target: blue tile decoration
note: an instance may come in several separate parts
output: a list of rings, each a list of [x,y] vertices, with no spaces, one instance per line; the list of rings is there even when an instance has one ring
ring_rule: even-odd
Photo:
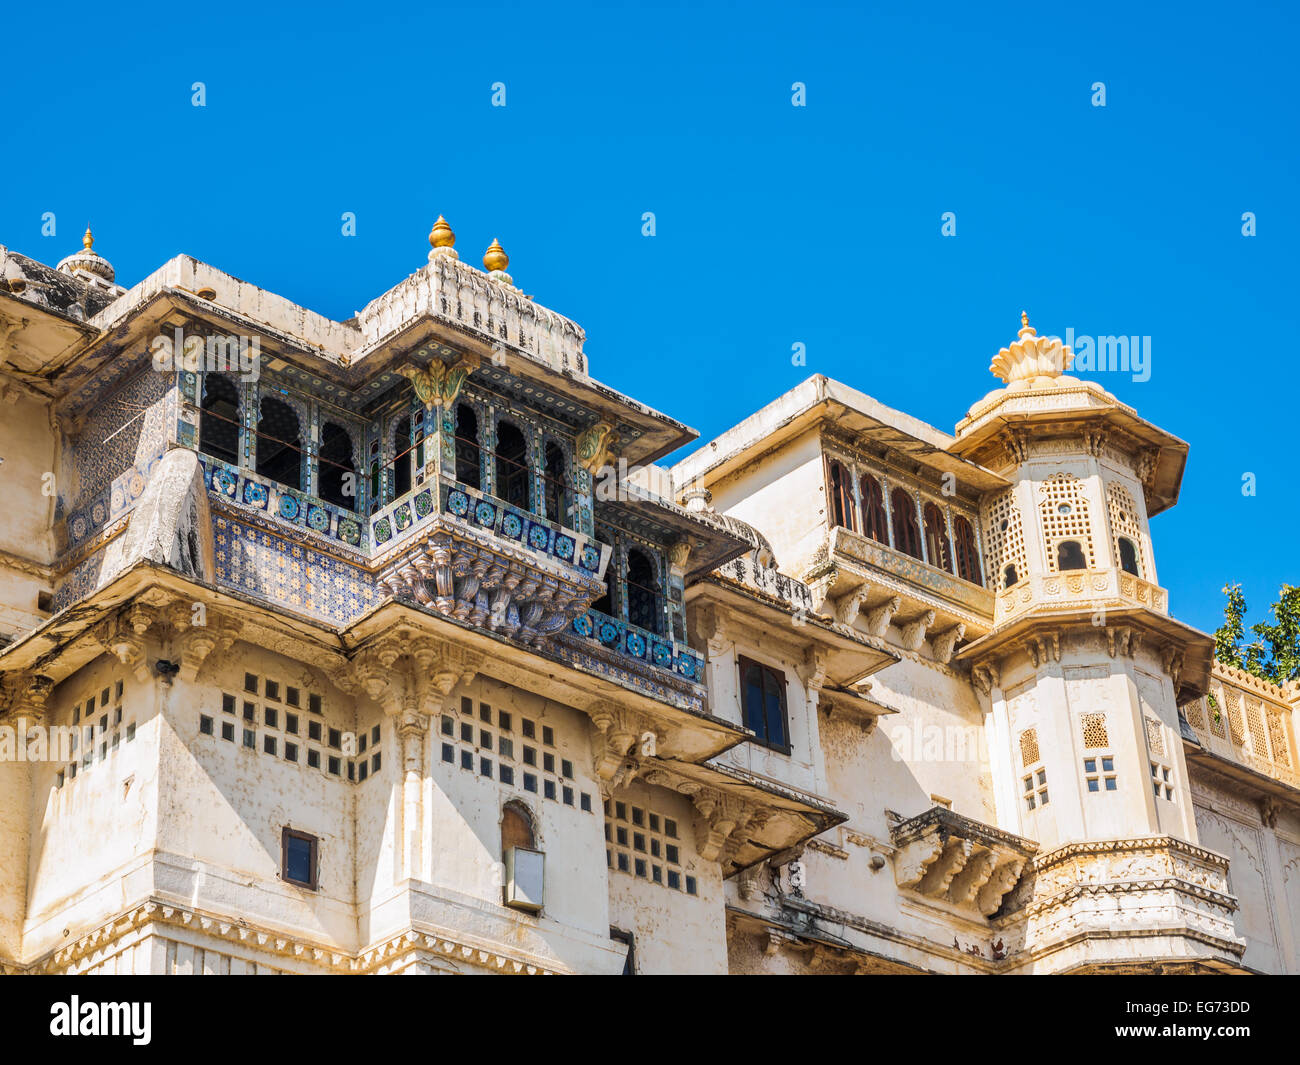
[[[84,598],[95,590],[102,569],[106,548],[101,548],[76,565],[62,580],[56,587],[53,603],[55,613]]]
[[[372,608],[382,597],[376,591],[373,578],[364,568],[326,554],[304,544],[295,543],[271,532],[224,516],[217,516],[214,521],[214,551],[217,582],[238,591],[265,599],[295,612],[309,615],[338,624],[346,624]]]
[[[661,669],[669,670],[688,680],[702,684],[704,663],[701,657],[687,647],[594,610],[590,610],[573,620],[569,627],[573,635],[608,649],[618,655],[653,665]]]

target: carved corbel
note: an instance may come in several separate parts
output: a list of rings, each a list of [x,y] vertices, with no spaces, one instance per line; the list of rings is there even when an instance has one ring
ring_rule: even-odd
[[[766,868],[766,860],[748,867],[739,873],[737,879],[740,896],[747,900],[762,892],[762,878]]]
[[[1155,448],[1143,449],[1137,458],[1135,469],[1136,475],[1146,491],[1150,492],[1154,489],[1155,477],[1159,455],[1159,450]]]
[[[999,439],[1005,448],[1012,461],[1016,463],[1024,463],[1028,458],[1028,434],[1022,430],[1009,429],[1000,434]]]
[[[1105,631],[1108,655],[1113,659],[1118,655],[1131,656],[1132,631],[1127,626],[1106,626]]]
[[[966,628],[965,623],[959,623],[944,632],[932,637],[932,647],[936,660],[942,664],[949,664],[957,644],[964,636]]]
[[[635,776],[640,750],[628,757],[634,745],[648,732],[657,743],[657,738],[645,719],[621,708],[601,705],[589,712],[595,731],[592,738],[593,757],[598,778],[614,787],[626,786]]]
[[[820,691],[825,682],[829,656],[826,650],[815,645],[806,650],[803,660],[797,667],[797,672],[806,687],[812,691]]]
[[[1101,457],[1108,435],[1104,429],[1086,429],[1083,434],[1084,445],[1088,453],[1095,458]]]
[[[1259,803],[1260,817],[1265,826],[1272,829],[1276,829],[1281,806],[1273,796],[1264,796]]]
[[[689,561],[693,545],[689,538],[683,538],[673,543],[668,550],[668,555],[671,566],[678,571],[684,571]]]
[[[931,867],[940,856],[943,850],[944,840],[935,832],[910,842],[893,854],[895,877],[897,885],[902,888],[912,888],[923,880]]]
[[[1000,682],[1000,671],[996,661],[989,659],[976,664],[972,668],[972,678],[980,690],[987,695],[991,694],[992,688]]]
[[[581,466],[594,477],[601,468],[609,465],[614,445],[618,439],[612,425],[604,421],[599,421],[578,435],[577,441],[577,458]]]
[[[954,879],[949,890],[949,898],[954,904],[961,905],[972,903],[977,895],[992,877],[998,862],[998,855],[994,850],[986,849],[973,856],[967,863],[965,867]]]
[[[52,678],[41,674],[36,674],[21,680],[9,712],[11,717],[24,719],[30,725],[39,724],[44,718],[48,699],[53,690],[54,682]]]
[[[192,625],[178,637],[179,659],[179,675],[184,681],[194,682],[204,662],[214,650],[226,651],[234,644],[242,630],[242,623],[236,620],[207,612],[204,625]]]
[[[839,624],[851,627],[857,619],[862,605],[869,595],[871,590],[869,585],[865,584],[856,590],[846,594],[833,601],[833,610],[835,621]]]
[[[867,615],[867,629],[870,634],[877,637],[883,637],[889,626],[891,620],[902,605],[900,596],[894,596],[884,603],[871,610]]]
[[[1026,860],[1020,856],[1014,856],[995,868],[993,873],[976,895],[976,906],[980,913],[987,917],[995,913],[1001,905],[1003,899],[1018,880]]]
[[[936,614],[933,609],[927,611],[918,618],[906,624],[902,630],[902,646],[906,649],[914,652],[919,650],[923,643],[929,627],[935,622]]]
[[[1182,650],[1173,645],[1168,645],[1161,651],[1161,661],[1164,670],[1170,677],[1176,693],[1179,680],[1183,666],[1184,658]]]
[[[966,866],[974,850],[974,845],[971,840],[952,837],[942,844],[940,852],[926,870],[924,877],[916,885],[914,890],[924,895],[937,898],[946,896],[950,886],[955,878]]]
[[[157,616],[157,611],[137,603],[101,622],[92,630],[92,639],[131,671],[137,681],[145,682],[150,676],[145,635]]]

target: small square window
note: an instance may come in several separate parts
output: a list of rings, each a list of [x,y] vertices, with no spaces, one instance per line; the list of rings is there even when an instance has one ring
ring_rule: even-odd
[[[651,878],[654,883],[658,884],[662,884],[662,877],[663,869],[658,865],[651,865]]]
[[[661,842],[656,838],[650,837],[650,853],[655,857],[661,857]]]
[[[245,673],[244,690],[251,693],[257,693],[258,689],[258,678],[254,675],[250,673]]]
[[[660,820],[659,815],[650,812],[648,819],[649,827],[651,831],[656,833],[660,831]]]
[[[285,702],[289,705],[296,707],[300,707],[300,693],[298,688],[290,686],[286,687],[285,698]]]
[[[639,858],[635,860],[635,876],[642,878],[646,878],[647,874],[647,864],[645,860]]]
[[[566,805],[573,806],[575,801],[575,794],[574,789],[568,786],[564,786],[562,789],[562,802]]]
[[[664,832],[667,837],[675,839],[678,837],[677,825],[674,819],[665,819],[664,826]]]
[[[358,763],[358,780],[363,781],[367,779],[369,768],[367,763],[364,760]]]
[[[1153,783],[1154,796],[1157,798],[1161,798],[1161,786],[1158,781]]]
[[[511,715],[507,712],[498,710],[498,727],[508,731],[512,729],[512,722]]]
[[[341,730],[331,727],[328,731],[328,747],[335,749],[341,749],[341,741],[342,739]]]
[[[1032,811],[1036,807],[1034,795],[1031,793],[1025,795],[1025,800],[1027,809]]]
[[[586,793],[580,793],[580,809],[584,812],[592,812],[592,803],[590,794]]]
[[[355,763],[350,760],[347,764],[347,777],[349,781],[354,781],[356,773],[355,768]]]
[[[264,707],[264,716],[265,724],[269,727],[278,728],[278,711],[274,708]]]
[[[535,748],[525,745],[523,748],[523,760],[527,765],[536,766],[537,762],[536,757],[537,752]]]
[[[1099,782],[1096,777],[1087,779],[1087,787],[1089,792],[1099,792]]]
[[[1165,781],[1169,781],[1170,777],[1170,770],[1166,767],[1162,767],[1162,779]]]
[[[273,755],[277,754],[278,743],[275,737],[268,735],[263,736],[264,746],[264,752]]]
[[[371,745],[378,745],[381,741],[381,726],[376,725],[371,728]]]
[[[667,886],[671,889],[680,890],[680,873],[670,869],[667,874]]]
[[[526,718],[521,720],[522,730],[524,737],[529,738],[535,738],[535,722]]]
[[[441,746],[441,757],[443,762],[454,763],[454,748],[452,744],[444,743]]]
[[[617,856],[617,866],[620,871],[625,872],[629,872],[629,859],[627,855],[623,853],[619,853]]]
[[[1109,791],[1113,791],[1117,790],[1117,782],[1115,777],[1107,777],[1105,780],[1105,790]]]
[[[572,762],[566,759],[561,761],[561,776],[568,779],[573,779],[573,769]]]
[[[1097,773],[1097,763],[1095,758],[1084,759],[1085,773]],[[1029,783],[1027,779],[1026,783],[1027,787]]]
[[[297,744],[292,742],[286,742],[284,746],[284,755],[285,759],[291,762],[297,762],[299,758],[299,748]]]
[[[309,721],[308,726],[308,736],[309,740],[319,742],[322,738],[322,726],[320,722],[314,721]]]
[[[308,699],[308,707],[310,712],[319,714],[322,713],[322,697],[318,694],[309,694]]]
[[[554,746],[554,733],[552,727],[544,725],[542,731],[542,741],[544,746]]]
[[[492,733],[486,730],[479,730],[479,746],[491,750],[493,747],[493,738]]]
[[[124,682],[121,680],[117,680],[115,687],[115,696],[116,700],[121,700],[123,696],[124,686]]]
[[[213,727],[214,723],[212,718],[205,715],[200,715],[200,733],[206,735],[213,735]]]
[[[474,767],[474,761],[472,752],[468,751],[461,751],[460,760],[461,768],[472,771]]]
[[[535,774],[525,772],[523,776],[524,788],[526,792],[537,793],[537,778]]]
[[[255,730],[243,729],[243,747],[256,750],[256,735]]]
[[[638,832],[633,834],[633,848],[638,851],[642,852],[646,852],[646,836],[642,833]]]
[[[237,701],[234,695],[227,694],[223,694],[222,701],[222,708],[224,712],[232,715],[236,713],[236,707]]]
[[[299,730],[299,719],[297,714],[291,713],[286,713],[286,719],[285,730],[292,734],[297,734]]]
[[[493,719],[491,707],[485,703],[480,703],[479,710],[479,716],[481,721],[488,724],[492,723]]]
[[[233,742],[235,738],[235,727],[233,723],[227,722],[223,722],[221,732],[223,740]],[[130,739],[130,731],[128,728],[128,739]]]
[[[314,891],[317,886],[318,840],[314,836],[284,828],[282,838],[282,876],[284,880]]]
[[[624,802],[619,801],[615,803],[615,815],[616,819],[626,821],[627,819],[627,808]]]
[[[358,753],[364,753],[367,747],[367,734],[363,731],[360,735],[358,741],[358,748],[357,746]]]
[[[341,776],[341,759],[337,756],[328,756],[328,772],[330,775]]]
[[[65,772],[61,769],[56,775],[56,788],[63,788],[65,781]]]
[[[665,856],[667,861],[673,864],[680,864],[679,859],[679,848],[675,845],[668,844],[665,848]]]
[[[628,829],[618,826],[615,831],[616,842],[621,846],[628,847],[629,835]]]
[[[81,708],[79,704],[73,707],[72,723],[75,724],[79,723],[81,715]]]
[[[502,764],[498,766],[500,783],[513,786],[514,782],[513,768]]]
[[[381,752],[373,752],[371,759],[371,772],[378,772],[381,767]]]
[[[266,698],[279,702],[280,694],[280,689],[279,682],[266,679],[264,688]]]
[[[474,742],[475,731],[472,724],[461,722],[460,734],[462,742],[470,743]]]
[[[462,697],[461,702],[461,713],[468,715],[473,715],[473,700],[469,697]]]
[[[1103,772],[1113,772],[1114,768],[1113,757],[1102,757],[1102,766]]]
[[[320,769],[321,764],[321,758],[319,750],[308,748],[307,763],[310,768]]]
[[[512,741],[504,736],[498,736],[498,752],[502,757],[513,758],[513,745]]]
[[[1046,775],[1044,769],[1039,769],[1036,775],[1037,779],[1037,783],[1040,787],[1046,783]]]
[[[555,758],[553,754],[543,752],[543,770],[548,773],[554,773],[555,769]]]
[[[110,689],[107,687],[102,689],[100,697],[100,706],[103,707],[107,706],[110,700]]]
[[[454,719],[448,716],[443,715],[440,720],[440,730],[442,735],[449,736],[453,736],[455,732]]]
[[[256,707],[254,703],[246,701],[243,704],[243,719],[246,721],[254,721],[256,717]]]
[[[553,780],[545,779],[543,786],[543,793],[545,798],[554,800],[556,797],[556,785]]]
[[[643,826],[645,822],[645,811],[641,808],[633,806],[631,810],[631,819],[633,824],[639,826]]]
[[[73,763],[68,766],[68,779],[75,779],[78,771],[77,764]]]
[[[695,877],[688,875],[685,877],[686,885],[686,893],[693,896],[697,894],[697,885]]]

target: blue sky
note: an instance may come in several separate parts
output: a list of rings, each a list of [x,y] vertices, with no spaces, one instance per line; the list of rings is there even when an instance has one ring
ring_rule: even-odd
[[[1283,581],[1300,582],[1295,561],[1270,553],[1294,542],[1298,509],[1290,458],[1296,392],[1289,352],[1297,327],[1296,13],[1267,5],[1076,5],[1071,13],[1030,6],[731,4],[369,6],[221,4],[92,9],[22,7],[6,12],[6,108],[0,242],[51,263],[76,248],[86,220],[124,283],[133,283],[180,251],[341,319],[424,263],[431,221],[445,213],[471,263],[499,236],[519,287],[585,326],[593,375],[713,436],[816,371],[839,379],[948,431],[994,385],[989,358],[1014,337],[1022,307],[1041,332],[1151,336],[1152,376],[1088,375],[1192,446],[1180,504],[1154,522],[1158,569],[1177,616],[1205,630],[1219,624],[1224,581],[1241,580],[1257,622]],[[357,236],[341,236],[342,212],[356,212]],[[941,215],[955,212],[957,236],[941,237]],[[44,211],[56,213],[57,236],[40,235]],[[805,83],[807,107],[791,106],[793,82]],[[206,107],[191,106],[193,82],[205,82]],[[505,83],[506,107],[491,106],[493,82]],[[807,366],[791,366],[792,344],[806,345]],[[1241,235],[1245,211],[1257,216],[1257,236]],[[656,236],[641,236],[645,211],[656,214]],[[1242,496],[1243,473],[1256,474],[1257,495]],[[1106,107],[1091,106],[1096,81],[1106,84]]]

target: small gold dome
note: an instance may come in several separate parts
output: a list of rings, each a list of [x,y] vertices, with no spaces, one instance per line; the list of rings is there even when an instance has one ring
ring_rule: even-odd
[[[445,247],[450,248],[455,246],[455,234],[443,216],[439,215],[437,220],[433,226],[428,239],[432,247],[437,248]]]
[[[483,259],[483,266],[489,271],[505,271],[509,264],[509,259],[498,240],[495,238],[485,253]]]
[[[1027,312],[1022,310],[1021,315],[1021,328],[1018,332],[1019,337],[1023,337],[1027,335],[1036,335],[1036,330],[1029,326]]]
[[[94,239],[89,223],[83,237],[83,247],[87,252],[91,252],[93,248]]]

